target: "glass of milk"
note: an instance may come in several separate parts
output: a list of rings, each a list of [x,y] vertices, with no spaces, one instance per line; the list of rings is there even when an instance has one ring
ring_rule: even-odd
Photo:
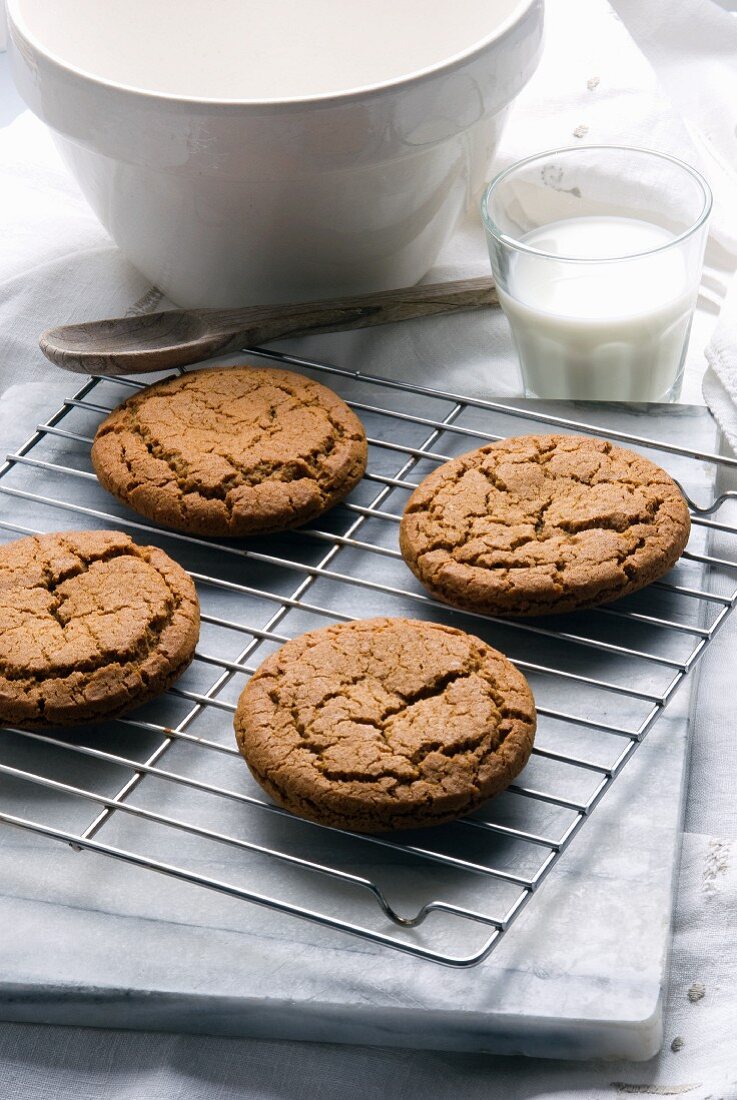
[[[610,146],[581,146],[534,155],[501,172],[487,188],[482,201],[482,213],[500,303],[509,321],[519,357],[526,395],[535,397],[642,402],[676,401],[680,390],[689,333],[701,275],[712,195],[706,182],[692,167],[670,156],[650,150]]]

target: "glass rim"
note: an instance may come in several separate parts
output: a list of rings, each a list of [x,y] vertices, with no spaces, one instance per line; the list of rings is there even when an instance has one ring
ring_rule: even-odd
[[[582,146],[569,146],[535,153],[518,161],[499,172],[485,188],[481,201],[481,214],[484,227],[491,236],[506,247],[528,254],[573,264],[610,263],[635,259],[665,251],[686,240],[704,225],[712,210],[713,198],[711,188],[701,173],[686,162],[670,154],[644,147],[610,144],[599,144]],[[502,232],[488,213],[488,202],[493,192],[510,174],[535,161],[554,156],[571,153],[581,154],[601,150],[638,153],[665,161],[685,171],[694,181],[701,191],[703,202],[702,208],[695,221],[680,234],[664,244],[637,252],[616,256],[590,258],[561,255],[532,247]]]

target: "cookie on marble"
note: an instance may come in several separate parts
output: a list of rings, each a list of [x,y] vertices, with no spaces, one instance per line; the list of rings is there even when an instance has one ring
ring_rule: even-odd
[[[92,448],[92,462],[99,481],[110,492],[145,517],[178,530],[206,536],[244,536],[277,532],[304,524],[322,514],[345,497],[364,475],[368,447],[362,423],[341,399],[328,388],[296,373],[279,369],[238,366],[191,371],[175,379],[159,382],[132,396],[112,412],[98,428]]]
[[[409,499],[400,526],[400,545],[405,562],[432,595],[456,607],[499,616],[530,616],[570,611],[606,603],[642,588],[666,573],[678,560],[690,536],[690,514],[680,489],[666,472],[645,457],[600,439],[562,435],[532,435],[501,440],[447,462],[425,479]]]
[[[192,661],[199,631],[199,604],[190,576],[160,549],[135,544],[127,535],[113,531],[72,531],[23,538],[0,547],[0,723],[25,729],[79,725],[117,716],[149,700],[170,686]]]
[[[439,624],[402,619],[379,618],[326,627],[293,639],[265,660],[241,693],[235,717],[236,741],[255,779],[277,803],[303,818],[339,828],[368,833],[441,824],[469,813],[510,784],[527,762],[534,740],[536,716],[533,698],[525,678],[504,656],[474,636]]]

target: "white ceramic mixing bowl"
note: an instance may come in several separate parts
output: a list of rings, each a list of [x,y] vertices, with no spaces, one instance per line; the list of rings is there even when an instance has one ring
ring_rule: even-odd
[[[100,5],[98,0],[8,0],[9,47],[15,80],[29,107],[46,123],[97,216],[132,263],[178,304],[230,306],[351,294],[413,284],[427,272],[466,205],[483,184],[508,106],[532,74],[542,45],[542,0],[365,0],[348,6],[356,26],[345,25],[346,0],[126,0],[126,4]]]

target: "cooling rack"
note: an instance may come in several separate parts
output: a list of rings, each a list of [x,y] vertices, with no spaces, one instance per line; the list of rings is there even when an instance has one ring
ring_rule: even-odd
[[[141,519],[102,491],[92,472],[88,452],[96,426],[114,405],[144,383],[131,379],[86,381],[0,468],[0,538],[78,527],[114,527],[165,549],[191,571],[202,605],[202,636],[192,668],[166,695],[126,717],[74,734],[5,730],[0,747],[0,822],[95,853],[436,963],[468,968],[486,958],[505,936],[566,851],[714,638],[737,600],[736,559],[709,554],[711,535],[729,541],[737,527],[714,517],[737,493],[720,491],[721,474],[737,467],[737,459],[683,446],[677,410],[670,408],[670,432],[658,440],[631,429],[652,423],[636,410],[566,409],[565,417],[531,401],[506,404],[408,384],[266,349],[245,349],[255,360],[275,361],[328,383],[348,401],[365,423],[370,445],[368,473],[349,499],[313,526],[275,538],[222,543],[164,530]],[[538,702],[539,733],[530,763],[514,785],[475,814],[451,825],[401,834],[362,837],[302,821],[264,800],[233,745],[232,718],[239,691],[263,658],[290,637],[321,625],[380,613],[434,619],[472,631],[510,656],[529,678]],[[433,600],[418,586],[398,555],[397,528],[408,495],[425,475],[448,458],[505,435],[553,430],[599,435],[633,447],[665,466],[679,480],[692,510],[693,532],[683,559],[668,577],[611,606],[563,617],[511,622],[453,610]]]

